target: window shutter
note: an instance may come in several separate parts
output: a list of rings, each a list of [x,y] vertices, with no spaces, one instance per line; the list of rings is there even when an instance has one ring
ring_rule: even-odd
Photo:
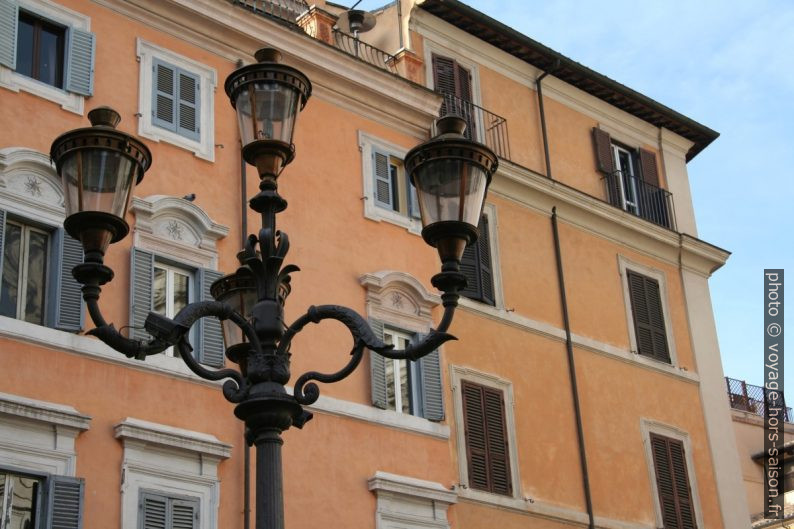
[[[224,344],[222,334],[220,321],[214,317],[209,317],[200,319],[200,344],[199,361],[204,364],[214,367],[224,367]],[[220,278],[223,274],[217,271],[208,269],[201,269],[198,272],[199,288],[199,292],[202,301],[209,301],[214,299],[210,293],[210,287],[214,281]]]
[[[93,92],[94,74],[95,34],[73,28],[69,28],[68,33],[68,58],[66,80],[66,90],[72,92],[86,96],[91,96]]]
[[[493,276],[491,264],[490,239],[487,215],[483,215],[478,226],[479,232],[479,237],[477,242],[478,252],[480,282],[482,297],[482,301],[491,305],[495,305],[493,281]]]
[[[503,392],[492,388],[484,387],[484,403],[486,427],[488,442],[488,453],[492,487],[491,492],[508,495],[512,493],[510,474],[507,437]]]
[[[141,493],[141,498],[139,504],[139,529],[170,529],[167,524],[167,497],[150,493]]]
[[[372,404],[376,407],[383,409],[387,408],[386,368],[387,359],[376,353],[370,350],[370,364]],[[369,322],[371,328],[376,337],[381,340],[383,339],[383,324],[381,321],[370,319]]]
[[[455,83],[456,64],[454,60],[449,58],[433,55],[432,58],[434,82],[434,90],[439,93],[457,95],[456,82]]]
[[[594,126],[593,131],[593,138],[597,165],[597,169],[603,173],[610,175],[616,171],[612,150],[610,134]]]
[[[640,355],[648,356],[663,362],[670,363],[669,353],[663,312],[658,281],[654,279],[636,273],[629,270],[627,274],[638,351]]]
[[[427,419],[433,421],[443,421],[444,415],[442,374],[440,358],[440,352],[435,350],[419,360],[419,375],[421,379],[421,385],[420,390],[422,406],[422,416]]]
[[[153,59],[153,66],[152,113],[152,121],[154,125],[176,132],[176,125],[177,105],[175,100],[176,96],[176,77],[177,73],[176,68],[166,64],[157,59]]]
[[[505,407],[503,392],[493,388],[472,383],[464,380],[462,384],[465,435],[467,451],[470,487],[504,495],[512,495],[512,482],[510,474],[509,454],[507,438]]]
[[[651,434],[650,439],[664,527],[683,529],[695,529],[696,525],[683,443],[678,440]]]
[[[130,301],[131,305],[130,314],[131,323],[130,338],[148,341],[151,337],[144,329],[145,320],[152,309],[152,293],[154,257],[152,253],[135,248],[132,249],[131,256],[131,290]]]
[[[84,479],[62,476],[51,476],[49,480],[47,519],[45,527],[55,529],[81,529],[83,520],[83,509]]]
[[[491,491],[491,482],[488,470],[487,439],[484,411],[484,398],[483,387],[466,381],[462,381],[462,396],[466,447],[468,463],[468,470],[469,488]]]
[[[456,67],[455,71],[456,75],[457,88],[456,95],[461,99],[460,108],[457,109],[459,114],[465,119],[467,126],[464,132],[464,136],[468,139],[477,139],[476,124],[476,118],[472,104],[471,106],[472,99],[471,74],[467,69],[456,63]]]
[[[62,330],[75,332],[82,329],[84,316],[81,286],[74,278],[72,274],[72,269],[83,262],[83,249],[81,243],[61,229],[59,232],[61,243],[60,277],[58,283],[56,310],[55,327]]]
[[[16,51],[17,39],[18,17],[18,4],[12,0],[0,0],[0,64],[14,70],[16,69]]]
[[[389,164],[389,154],[373,149],[372,159],[373,169],[373,183],[374,181],[373,194],[376,205],[394,210],[393,193]]]
[[[171,529],[193,529],[198,526],[198,502],[194,500],[176,499],[171,499],[171,518],[172,520]]]
[[[639,158],[642,177],[645,182],[654,186],[659,187],[659,180],[658,171],[655,152],[643,149],[639,149]]]
[[[200,96],[199,92],[200,80],[198,76],[181,70],[177,70],[178,80],[178,113],[177,131],[179,134],[195,140],[200,140],[200,131],[199,127],[200,119]]]

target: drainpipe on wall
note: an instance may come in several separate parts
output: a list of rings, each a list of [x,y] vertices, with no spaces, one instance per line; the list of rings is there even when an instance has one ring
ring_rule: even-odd
[[[594,514],[592,502],[583,430],[573,348],[572,337],[562,262],[556,210],[556,205],[552,210],[551,218],[559,287],[563,316],[566,339],[566,348],[574,408],[583,485],[586,507],[589,519],[588,529],[595,529]]]
[[[542,82],[545,77],[559,68],[560,64],[559,58],[557,59],[549,70],[544,71],[536,80],[537,92],[542,135],[544,150],[546,169],[546,177],[553,180],[550,158],[549,147],[546,123],[542,89]]]

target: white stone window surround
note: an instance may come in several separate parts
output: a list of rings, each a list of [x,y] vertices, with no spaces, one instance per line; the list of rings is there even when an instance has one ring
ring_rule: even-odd
[[[21,147],[0,148],[0,209],[25,218],[34,219],[43,224],[53,227],[61,226],[65,217],[64,197],[60,180],[48,155],[34,150]]]
[[[47,84],[20,74],[0,64],[0,87],[16,92],[24,91],[59,104],[64,109],[82,115],[84,111],[84,105],[85,97]],[[17,0],[19,8],[64,26],[76,28],[85,31],[90,31],[90,17],[67,8],[50,0]]]
[[[683,443],[694,512],[697,527],[705,527],[703,522],[699,492],[693,458],[693,450],[690,437],[687,432],[676,427],[642,417],[640,424],[640,428],[648,473],[656,522],[656,527],[663,527],[663,521],[652,449],[650,438],[651,433],[678,440]]]
[[[37,400],[0,392],[0,466],[54,475],[75,476],[77,455],[74,447],[76,438],[80,433],[89,429],[91,418],[70,406]]]
[[[448,506],[457,502],[457,493],[449,490],[439,483],[378,471],[368,481],[368,487],[376,496],[376,529],[449,529],[450,525],[447,516]]]
[[[372,135],[359,129],[359,148],[362,154],[362,164],[363,192],[362,201],[364,205],[364,217],[378,222],[385,221],[404,228],[411,233],[420,235],[422,228],[421,220],[399,212],[381,207],[377,205],[374,196],[374,189],[373,176],[374,172],[373,161],[373,147],[379,151],[387,153],[391,156],[403,160],[408,149],[397,145]]]
[[[493,282],[494,299],[495,303],[494,306],[462,296],[459,299],[459,305],[477,310],[486,310],[503,312],[505,308],[501,270],[501,266],[498,235],[498,220],[497,209],[493,204],[484,203],[483,214],[488,218],[488,226],[489,246],[491,262],[491,271]]]
[[[136,44],[137,59],[140,64],[139,87],[138,135],[158,142],[163,141],[193,152],[197,157],[213,162],[215,158],[214,129],[214,97],[217,84],[217,73],[215,69],[150,42],[137,37]],[[171,131],[155,126],[152,121],[152,96],[153,78],[152,67],[153,57],[197,75],[200,80],[200,114],[199,119],[200,139],[196,141]]]
[[[622,255],[618,255],[618,265],[629,337],[630,348],[633,357],[637,362],[650,365],[667,363],[639,354],[633,317],[630,292],[627,276],[627,270],[655,279],[659,283],[660,297],[665,325],[665,330],[670,358],[670,366],[679,367],[669,307],[668,292],[665,273],[661,271],[633,261]]]
[[[138,507],[141,490],[154,491],[170,496],[187,496],[199,499],[199,523],[196,529],[213,529],[217,527],[220,496],[220,483],[217,473],[218,464],[231,455],[231,447],[209,434],[181,429],[132,418],[127,418],[115,426],[115,438],[122,440],[124,448],[121,491],[122,496],[121,529],[138,529]]]
[[[456,432],[455,436],[458,459],[460,482],[458,489],[459,497],[512,508],[526,510],[527,506],[521,490],[521,481],[519,473],[516,427],[514,410],[515,406],[513,387],[511,382],[495,375],[484,373],[468,367],[456,365],[450,365],[450,371]],[[511,479],[513,492],[511,496],[496,494],[474,489],[468,486],[468,462],[464,424],[464,415],[462,401],[462,380],[497,389],[503,393],[505,408],[505,424],[507,432]]]

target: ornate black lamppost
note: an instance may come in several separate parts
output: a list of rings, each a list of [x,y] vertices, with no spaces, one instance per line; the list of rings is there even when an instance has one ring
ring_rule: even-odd
[[[420,342],[398,351],[376,338],[364,318],[349,308],[333,305],[313,306],[288,327],[283,320],[283,307],[290,290],[290,273],[299,268],[282,264],[289,248],[288,234],[276,230],[276,215],[288,206],[277,190],[277,177],[294,156],[292,137],[296,117],[311,95],[311,85],[305,74],[280,62],[280,53],[268,48],[256,53],[257,63],[240,68],[229,76],[224,87],[238,116],[245,160],[257,168],[260,178],[259,191],[250,201],[250,207],[262,215],[262,227],[258,235],[250,235],[239,257],[241,265],[235,273],[220,278],[210,289],[215,300],[189,304],[172,319],[150,312],[144,327],[154,338],[147,343],[125,337],[103,318],[98,303],[101,287],[113,278],[113,271],[102,262],[109,244],[123,239],[130,230],[124,219],[134,188],[151,164],[151,153],[141,141],[115,129],[121,118],[114,110],[103,106],[88,112],[92,127],[69,131],[55,140],[50,151],[64,185],[68,218],[63,222],[68,233],[83,244],[85,259],[72,273],[82,285],[83,297],[96,328],[88,332],[121,353],[142,360],[173,345],[190,369],[203,379],[224,380],[224,397],[235,405],[235,415],[245,422],[247,441],[256,447],[256,529],[280,529],[284,528],[281,452],[281,433],[292,426],[300,428],[312,417],[302,406],[314,403],[319,397],[317,382],[330,383],[345,379],[360,364],[366,347],[387,358],[417,360],[454,337],[447,333],[465,278],[458,268],[464,248],[478,239],[477,225],[497,158],[490,149],[463,137],[464,121],[456,117],[442,118],[437,125],[441,134],[408,152],[404,164],[418,192],[425,242],[437,248],[442,262],[441,272],[432,277],[432,284],[443,292],[444,319]],[[287,393],[291,341],[307,324],[333,318],[348,327],[354,341],[349,363],[336,373],[307,372],[296,379],[293,396]],[[221,319],[227,357],[238,369],[207,370],[194,359],[188,339],[190,327],[203,316]]]

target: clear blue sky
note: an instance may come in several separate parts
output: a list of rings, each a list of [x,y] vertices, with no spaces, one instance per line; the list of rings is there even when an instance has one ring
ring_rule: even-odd
[[[464,2],[555,50],[654,99],[719,132],[721,136],[688,165],[700,238],[734,253],[725,266],[714,274],[710,282],[725,375],[760,384],[763,378],[763,268],[790,268],[789,281],[794,284],[794,249],[794,88],[794,2],[758,0],[653,0],[639,3],[627,0],[556,0],[549,2],[520,0],[498,1],[464,0]],[[788,387],[794,387],[794,356],[786,367]],[[358,9],[372,9],[386,2],[363,0]],[[790,327],[790,343],[794,343],[794,327]],[[794,313],[794,297],[788,314]]]

